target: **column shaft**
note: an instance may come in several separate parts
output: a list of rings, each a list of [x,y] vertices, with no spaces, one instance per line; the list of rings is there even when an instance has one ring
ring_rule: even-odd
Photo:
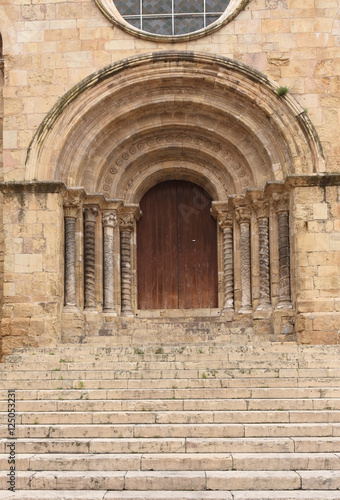
[[[251,270],[250,247],[250,223],[247,221],[240,221],[241,243],[241,284],[242,290],[241,307],[240,312],[247,312],[251,311]]]
[[[122,300],[121,309],[121,316],[131,316],[133,315],[131,303],[131,284],[132,286],[131,277],[131,230],[123,229],[120,234],[121,238],[121,302]]]
[[[114,228],[117,222],[117,216],[116,212],[111,212],[103,215],[103,275],[104,307],[104,311],[108,311],[115,312],[114,301]]]
[[[75,236],[75,228],[76,218],[67,216],[64,218],[65,224],[65,286],[64,295],[65,297],[64,302],[65,306],[76,306],[76,284],[75,263],[76,259]]]
[[[290,252],[289,229],[289,213],[286,211],[279,211],[278,214],[279,245],[279,266],[280,288],[280,293],[279,306],[283,307],[286,305],[291,305],[291,296],[290,273]]]
[[[85,306],[86,309],[92,309],[96,307],[95,298],[95,233],[96,217],[98,213],[97,209],[93,207],[89,207],[84,210],[84,284]]]
[[[270,265],[269,242],[269,221],[268,217],[258,217],[259,239],[259,253],[260,275],[260,299],[258,309],[266,308],[271,305],[270,290]]]
[[[234,312],[234,282],[233,259],[233,226],[227,226],[223,228],[223,247],[224,269],[224,301],[223,312]]]

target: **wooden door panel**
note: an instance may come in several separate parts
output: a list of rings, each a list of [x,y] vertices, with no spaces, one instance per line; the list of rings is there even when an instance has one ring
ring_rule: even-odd
[[[211,198],[202,188],[191,183],[183,181],[169,181],[157,185],[144,196],[140,204],[143,215],[137,226],[137,268],[138,290],[138,308],[143,309],[163,309],[217,307],[217,248],[216,223],[210,214]]]
[[[138,308],[143,309],[178,308],[177,263],[177,252],[176,191],[170,183],[161,183],[150,190],[143,198],[140,205],[143,215],[137,226],[137,268],[138,290]]]
[[[206,308],[217,307],[217,265],[216,222],[210,214],[211,198],[201,187],[187,182],[179,182],[177,186],[178,212],[178,257],[179,289],[179,308]]]

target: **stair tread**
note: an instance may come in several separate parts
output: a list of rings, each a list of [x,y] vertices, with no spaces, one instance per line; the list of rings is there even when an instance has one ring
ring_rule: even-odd
[[[340,371],[338,363],[340,346],[299,346],[295,344],[262,343],[255,346],[238,344],[204,345],[159,345],[106,347],[93,345],[17,350],[0,369],[0,378],[8,389],[15,389],[17,429],[16,436],[17,489],[22,500],[73,499],[184,500],[188,499],[261,500],[340,500]],[[7,389],[0,390],[0,431],[4,437],[0,441],[1,480],[5,481],[7,469]],[[0,492],[0,499],[15,497],[7,492]]]

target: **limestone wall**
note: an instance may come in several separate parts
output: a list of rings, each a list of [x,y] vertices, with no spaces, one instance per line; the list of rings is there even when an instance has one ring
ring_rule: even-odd
[[[32,4],[25,0],[7,0],[0,5],[0,31],[3,35],[6,77],[4,146],[6,151],[5,180],[23,180],[26,151],[34,131],[59,97],[83,78],[105,66],[128,56],[154,51],[175,50],[201,51],[222,55],[245,63],[267,75],[283,86],[288,86],[301,104],[307,109],[321,139],[327,160],[327,171],[339,171],[339,148],[337,134],[339,123],[339,55],[340,23],[338,1],[332,0],[250,0],[247,6],[235,19],[218,31],[206,37],[183,43],[165,43],[142,40],[126,33],[111,24],[101,13],[93,0],[74,2],[41,0]]]
[[[2,275],[2,249],[5,253],[4,285],[0,287],[0,297],[4,289],[2,331],[5,351],[25,343],[45,345],[59,341],[63,297],[63,237],[62,186],[48,185],[49,181],[60,181],[58,177],[37,180],[46,182],[45,187],[32,188],[35,179],[26,168],[28,148],[36,131],[58,99],[89,75],[126,57],[167,50],[210,53],[244,63],[272,79],[278,86],[286,86],[308,115],[320,139],[325,159],[323,170],[328,173],[340,172],[340,149],[339,132],[340,110],[340,13],[338,0],[250,0],[242,12],[221,29],[202,38],[179,43],[170,43],[141,39],[125,32],[110,23],[93,1],[3,0],[0,6],[0,30],[3,40],[4,77],[0,65],[0,170],[2,166],[2,137],[3,141],[3,180],[8,183],[3,189],[4,229],[0,226],[0,234],[5,236],[5,247],[0,237],[0,279]],[[290,184],[290,205],[292,281],[293,304],[297,311],[296,332],[299,341],[337,343],[340,329],[340,206],[339,177],[333,177],[333,181]],[[266,99],[259,91],[259,98]]]
[[[303,343],[339,343],[340,325],[340,280],[339,269],[340,247],[340,192],[339,185],[329,185],[327,186],[304,186],[293,188],[291,202],[292,218],[292,254],[294,258],[294,268],[297,317],[296,329],[298,340]]]
[[[2,187],[4,203],[5,272],[3,312],[2,319],[2,348],[5,353],[10,352],[12,348],[27,345],[51,346],[56,344],[60,338],[60,322],[58,322],[61,312],[63,292],[63,227],[62,204],[60,198],[61,185],[37,184],[12,184]]]

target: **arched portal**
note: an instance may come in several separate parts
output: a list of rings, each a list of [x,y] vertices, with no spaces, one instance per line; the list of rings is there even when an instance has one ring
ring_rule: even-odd
[[[286,319],[292,306],[289,237],[289,176],[315,175],[324,171],[324,161],[319,139],[306,113],[290,94],[278,95],[278,87],[265,76],[235,61],[212,55],[170,51],[137,56],[109,66],[85,79],[63,96],[38,129],[29,148],[26,164],[26,182],[60,183],[65,232],[64,313],[69,330],[73,336],[75,320],[86,331],[104,331],[111,318],[152,318],[172,309],[208,310],[207,315],[251,322],[254,316],[261,322],[271,317],[273,311],[284,310]],[[161,276],[162,285],[154,284],[156,267],[148,257],[171,265],[168,257],[151,251],[151,244],[162,247],[168,238],[162,234],[165,223],[150,219],[142,199],[170,184],[174,186],[195,185],[209,193],[209,210],[206,215],[212,228],[195,235],[194,225],[200,226],[200,217],[190,219],[190,231],[184,232],[191,244],[207,232],[209,241],[217,242],[217,248],[204,248],[205,256],[195,266],[214,266],[212,285],[204,285],[202,281],[193,287],[193,267],[183,285],[190,284],[188,295],[182,295],[179,276],[186,272],[177,266],[173,274]],[[155,225],[157,235],[146,233],[144,244],[140,232],[145,224]],[[180,261],[182,248],[170,241],[171,253]],[[164,291],[164,282],[177,293]],[[193,247],[189,245],[184,254],[190,257]],[[157,201],[151,214],[156,215],[159,205]],[[161,212],[168,213],[172,210],[161,205]],[[177,236],[182,229],[176,225]],[[281,316],[275,323],[282,325]],[[186,204],[192,208],[193,200]],[[147,294],[141,295],[144,286]]]
[[[104,193],[107,198],[127,198],[129,202],[136,202],[139,186],[159,161],[170,162],[173,169],[184,157],[192,171],[203,173],[206,168],[214,172],[207,176],[215,179],[214,183],[229,186],[231,191],[239,193],[250,187],[262,188],[268,180],[282,180],[289,174],[315,173],[323,171],[323,156],[317,136],[305,112],[290,94],[278,98],[277,87],[266,77],[248,67],[225,58],[201,54],[170,51],[134,57],[109,66],[85,79],[67,93],[50,112],[37,131],[30,146],[27,159],[26,180],[52,180],[65,182],[68,187],[83,186],[88,193]],[[220,192],[221,200],[226,194]]]
[[[203,188],[190,182],[174,180],[158,184],[149,190],[143,197],[140,204],[143,215],[137,225],[137,263],[138,309],[181,309],[218,308],[217,279],[217,239],[216,222],[210,214],[211,198]]]

